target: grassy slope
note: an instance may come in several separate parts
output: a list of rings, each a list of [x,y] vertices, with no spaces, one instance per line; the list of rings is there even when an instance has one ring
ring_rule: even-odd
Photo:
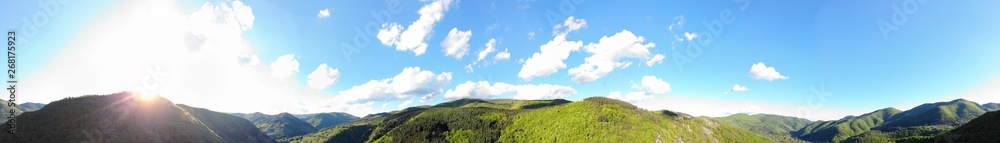
[[[793,137],[792,132],[802,128],[806,125],[812,122],[806,119],[776,115],[760,114],[750,115],[741,113],[723,117],[715,118],[716,120],[737,128],[741,128],[758,134],[768,138],[773,141],[778,142],[805,142]]]

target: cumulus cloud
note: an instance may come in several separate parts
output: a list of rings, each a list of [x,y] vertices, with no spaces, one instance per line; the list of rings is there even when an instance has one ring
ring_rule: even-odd
[[[472,30],[462,31],[457,30],[457,28],[453,28],[445,38],[442,42],[441,45],[446,56],[451,56],[457,59],[461,59],[469,50],[469,45],[468,43],[472,35]]]
[[[547,84],[540,84],[536,85],[521,85],[517,86],[517,94],[512,98],[517,99],[536,100],[541,99],[558,99],[567,97],[576,93],[575,89],[567,86]]]
[[[477,60],[475,61],[481,61],[485,59],[488,55],[496,50],[495,47],[497,44],[497,42],[495,38],[491,38],[485,45],[485,49],[481,50],[478,54]]]
[[[514,85],[502,82],[496,82],[492,85],[487,81],[479,81],[477,82],[467,81],[455,87],[455,89],[449,90],[445,93],[444,98],[449,99],[472,98],[487,99],[502,95],[504,94],[516,92],[514,99],[527,99],[531,100],[540,99],[551,99],[564,98],[576,93],[575,89],[566,86],[546,84],[534,85],[530,84]]]
[[[690,41],[694,39],[695,38],[697,38],[698,34],[696,33],[685,32],[684,35],[687,41]]]
[[[455,89],[449,90],[443,95],[447,99],[472,98],[486,99],[501,95],[515,90],[515,86],[502,82],[498,82],[492,85],[487,81],[483,81],[475,82],[467,81],[464,83],[460,84],[455,87]]]
[[[338,79],[340,75],[339,70],[328,66],[325,63],[320,65],[313,71],[309,74],[307,78],[307,82],[310,87],[314,89],[326,89],[330,87],[335,84],[336,80]]]
[[[417,97],[421,97],[421,102],[430,101],[433,97],[442,93],[445,86],[452,78],[452,73],[448,72],[434,73],[430,71],[423,70],[419,67],[408,67],[392,78],[377,80],[372,80],[366,83],[352,87],[350,89],[338,92],[340,97],[350,103],[362,103],[372,101],[395,100],[403,100]]]
[[[273,77],[284,78],[291,77],[298,73],[299,69],[299,64],[297,60],[295,59],[294,54],[287,54],[277,58],[274,62],[271,63],[270,67],[272,71],[272,75]]]
[[[669,84],[661,79],[658,78],[654,76],[643,76],[639,84],[633,84],[633,88],[646,90],[647,95],[648,94],[664,94],[667,92],[671,91],[671,88]]]
[[[322,9],[324,10],[320,10],[317,15],[318,18],[326,18],[330,16],[329,9]]]
[[[654,47],[655,43],[649,42],[644,44],[645,38],[641,36],[637,36],[628,30],[624,30],[610,37],[605,36],[600,39],[598,43],[590,43],[584,48],[587,52],[593,54],[585,59],[584,63],[574,68],[569,69],[569,74],[573,76],[572,81],[579,83],[584,83],[593,81],[606,75],[617,68],[624,68],[631,64],[630,62],[621,61],[622,58],[633,58],[651,60],[649,49]]]
[[[524,64],[518,74],[518,77],[525,80],[530,80],[534,78],[547,76],[558,71],[558,70],[566,68],[566,64],[563,61],[568,58],[570,52],[579,50],[583,46],[582,41],[567,41],[566,37],[568,33],[586,27],[586,21],[582,19],[577,19],[571,16],[563,23],[555,26],[554,31],[555,37],[550,41],[545,44],[540,46],[540,51],[535,53],[524,62]]]
[[[508,49],[504,49],[504,51],[498,53],[494,56],[494,60],[496,61],[500,61],[509,59],[510,57],[510,52],[509,54]]]
[[[404,108],[408,106],[410,105],[408,104],[411,104],[413,100],[407,100],[403,102],[396,107],[399,108]]]
[[[453,1],[454,0],[428,0],[431,2],[418,9],[419,18],[410,25],[404,30],[400,24],[394,23],[383,24],[376,37],[386,46],[395,46],[396,51],[412,51],[417,56],[421,55],[425,52],[427,47],[426,40],[436,23],[444,17],[444,13],[448,10]]]
[[[736,84],[732,87],[731,91],[739,92],[742,91],[747,91],[748,89],[747,87],[739,85],[740,84]]]
[[[762,79],[770,81],[772,81],[776,79],[788,79],[788,77],[784,76],[783,76],[778,72],[776,71],[774,67],[767,67],[763,62],[759,62],[759,63],[752,65],[751,70],[750,68],[749,76],[755,79]]]
[[[612,92],[607,96],[606,97],[620,100],[632,103],[635,103],[649,99],[654,97],[652,95],[644,93],[645,92],[630,92],[623,94],[620,92]]]
[[[650,67],[655,64],[662,63],[662,62],[665,57],[665,56],[661,54],[657,54],[653,56],[653,57],[646,61],[646,65]]]

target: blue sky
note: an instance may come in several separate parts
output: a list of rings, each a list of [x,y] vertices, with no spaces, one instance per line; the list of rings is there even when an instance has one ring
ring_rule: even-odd
[[[305,113],[342,111],[360,116],[418,105],[430,105],[459,98],[580,99],[595,96],[607,96],[628,101],[647,109],[666,109],[708,116],[721,116],[741,112],[767,113],[828,120],[889,107],[908,109],[920,104],[963,98],[982,103],[1000,101],[1000,55],[1000,20],[995,1],[798,1],[792,2],[748,1],[617,1],[559,0],[461,1],[443,0],[329,1],[285,2],[256,0],[234,1],[109,1],[45,0],[38,2],[4,0],[0,26],[20,32],[18,54],[19,101],[47,102],[73,96],[130,91],[160,95],[174,102],[226,112]]]

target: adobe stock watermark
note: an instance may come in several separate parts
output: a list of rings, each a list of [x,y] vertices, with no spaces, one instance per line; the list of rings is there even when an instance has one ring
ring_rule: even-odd
[[[554,12],[550,9],[545,11],[546,18],[549,23],[549,25],[559,25],[559,23],[567,19],[570,15],[576,11],[578,5],[584,4],[585,0],[561,0],[561,1],[558,6],[559,13]]]
[[[355,35],[352,39],[352,43],[342,42],[339,45],[342,55],[347,63],[351,63],[352,59],[352,56],[361,52],[361,49],[358,47],[365,48],[370,46],[372,40],[371,38],[377,36],[377,32],[381,29],[381,25],[378,23],[387,23],[393,19],[393,16],[399,14],[402,9],[399,0],[384,0],[386,3],[386,9],[375,11],[376,10],[370,11],[370,14],[374,20],[366,23],[363,30],[356,26],[353,29]]]
[[[41,11],[37,11],[29,16],[22,17],[21,20],[23,23],[19,33],[22,35],[20,38],[21,43],[29,43],[32,38],[38,34],[38,29],[46,27],[49,23],[49,20],[53,17],[57,16],[61,11],[61,6],[68,4],[71,0],[41,0],[43,1],[38,1],[37,5],[41,8]]]
[[[722,35],[727,25],[734,23],[737,19],[736,15],[734,15],[733,10],[728,8],[720,10],[719,17],[710,21],[702,21],[703,24],[709,31],[702,31],[697,33],[703,33],[695,38],[696,42],[687,42],[687,44],[684,48],[684,52],[674,52],[671,56],[678,71],[683,72],[683,68],[686,64],[693,63],[696,58],[700,57],[705,47],[710,47],[713,39]],[[737,4],[740,11],[744,11],[751,5],[750,0],[732,0],[733,4]]]
[[[821,85],[817,86],[812,86],[810,89],[810,93],[806,100],[806,106],[799,106],[795,111],[795,117],[806,118],[812,117],[813,111],[821,108],[828,102],[828,98],[832,97],[834,94],[831,92],[826,91],[825,85]]]
[[[906,23],[909,19],[911,15],[916,14],[919,9],[920,5],[924,4],[928,0],[904,0],[901,5],[893,4],[891,8],[892,12],[890,16],[887,21],[886,19],[881,19],[876,22],[876,25],[882,34],[883,40],[888,41],[890,32],[898,31],[900,26]]]
[[[108,105],[110,110],[106,111],[96,111],[99,112],[114,112],[110,114],[118,114],[118,116],[113,118],[94,118],[98,124],[98,128],[94,129],[89,129],[81,131],[83,135],[87,138],[84,142],[91,143],[98,143],[111,142],[112,140],[104,137],[109,137],[116,131],[114,127],[115,124],[128,123],[123,120],[133,117],[130,114],[132,109],[138,107],[137,102],[117,102],[112,105]],[[162,70],[157,64],[153,66],[144,68],[146,75],[142,77],[139,84],[132,88],[130,94],[138,93],[142,96],[154,96],[152,91],[158,90],[160,85],[167,73]],[[160,136],[153,134],[147,134],[142,140],[160,141]],[[129,140],[135,141],[140,140],[137,137]],[[126,95],[131,98],[135,98],[134,95]]]

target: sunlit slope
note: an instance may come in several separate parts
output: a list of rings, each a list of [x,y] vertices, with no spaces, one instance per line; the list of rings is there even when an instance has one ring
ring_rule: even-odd
[[[164,98],[156,97],[145,99],[136,97],[128,93],[124,92],[110,95],[90,95],[72,98],[68,98],[52,102],[41,109],[33,112],[27,112],[17,117],[17,132],[16,136],[5,133],[0,134],[0,142],[223,142],[224,140],[198,119]],[[5,124],[2,128],[5,132],[8,128]]]
[[[592,97],[582,101],[572,102],[561,100],[491,100],[463,99],[432,106],[413,107],[385,114],[367,117],[357,121],[328,128],[308,135],[298,137],[290,142],[654,142],[658,141],[669,142],[769,142],[765,139],[749,132],[724,125],[713,119],[700,117],[694,118],[667,111],[649,111],[637,108],[629,103],[608,98]]]

